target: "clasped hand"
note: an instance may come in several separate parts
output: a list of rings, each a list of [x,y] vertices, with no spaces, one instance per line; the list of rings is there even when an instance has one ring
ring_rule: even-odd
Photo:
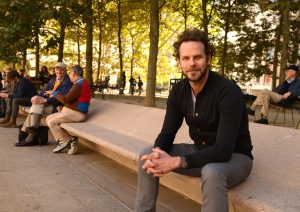
[[[144,155],[141,158],[142,161],[144,161],[142,168],[146,170],[148,174],[153,174],[153,176],[157,177],[161,177],[175,169],[179,168],[180,164],[180,157],[173,157],[164,151],[157,148],[154,148],[150,154]]]
[[[288,92],[283,94],[283,98],[286,99],[291,95],[291,92]]]
[[[31,99],[32,104],[43,104],[47,102],[47,99],[44,98],[40,96],[35,96],[31,98]]]

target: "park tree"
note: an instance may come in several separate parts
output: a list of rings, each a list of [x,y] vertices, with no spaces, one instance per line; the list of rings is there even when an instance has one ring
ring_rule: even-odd
[[[49,0],[49,6],[48,10],[49,16],[48,20],[47,37],[47,45],[43,48],[48,51],[51,49],[56,49],[57,51],[58,61],[63,61],[64,55],[64,47],[66,31],[67,27],[72,28],[76,26],[75,24],[78,18],[76,11],[74,8],[78,8],[78,2],[75,0]]]
[[[117,6],[118,24],[118,34],[117,32],[118,38],[118,44],[119,58],[120,76],[119,74],[120,80],[120,84],[123,80],[123,56],[122,41],[122,37],[121,39],[122,33],[122,17],[121,4],[121,0],[117,0]],[[118,94],[123,94],[123,89],[120,89],[120,93]],[[120,86],[121,88],[121,83]]]
[[[93,84],[93,80],[92,76],[93,70],[93,28],[93,1],[91,0],[86,0],[84,1],[85,7],[85,14],[84,18],[86,29],[86,77],[89,82],[89,83]]]
[[[269,36],[273,43],[272,49],[274,49],[274,53],[271,61],[269,62],[273,64],[272,79],[272,88],[276,88],[277,82],[278,64],[280,64],[279,77],[279,83],[283,81],[285,76],[284,71],[287,63],[292,63],[297,64],[297,55],[299,58],[299,37],[298,35],[300,30],[299,25],[300,2],[296,0],[286,1],[279,0],[273,1],[262,0],[259,2],[263,12],[268,10],[272,12],[277,20],[275,20],[273,25],[276,26],[274,34],[275,39],[272,39],[272,36]]]
[[[146,91],[145,106],[154,107],[155,105],[155,93],[156,81],[157,59],[158,52],[159,30],[159,1],[157,0],[151,0],[150,3],[150,35],[149,33],[150,41],[149,56],[148,63],[147,86]]]
[[[208,28],[209,25],[212,18],[212,15],[215,8],[215,4],[216,0],[202,0],[201,3],[202,20],[202,27],[204,31],[208,34],[209,33]],[[210,9],[207,8],[209,7]]]
[[[22,58],[23,56],[23,67],[25,67],[26,56],[27,54],[27,49],[36,46],[36,73],[39,69],[39,55],[40,53],[38,36],[41,32],[40,28],[45,24],[44,19],[47,15],[47,13],[43,12],[48,5],[40,2],[35,2],[28,0],[21,1],[17,0],[12,0],[10,1],[0,1],[1,6],[0,12],[2,17],[1,22],[1,28],[0,33],[1,39],[0,58],[5,61],[14,63],[19,62],[21,58],[17,56],[19,52]]]
[[[280,72],[279,81],[280,83],[284,81],[285,80],[285,76],[284,71],[285,70],[288,59],[288,47],[290,39],[290,7],[289,9],[290,4],[289,1],[281,0],[280,1],[279,0],[282,17],[282,47],[280,65]]]

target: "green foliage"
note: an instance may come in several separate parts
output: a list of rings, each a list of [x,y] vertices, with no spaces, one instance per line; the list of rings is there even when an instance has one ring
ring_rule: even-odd
[[[269,72],[268,65],[273,63],[273,55],[275,43],[275,30],[278,25],[281,12],[281,5],[286,1],[278,0],[174,0],[167,1],[161,0],[159,6],[160,26],[159,47],[157,67],[157,80],[158,86],[167,85],[170,78],[180,78],[181,74],[172,55],[173,51],[172,45],[176,39],[177,34],[186,27],[195,26],[204,29],[202,2],[206,4],[206,12],[208,16],[208,29],[211,41],[217,50],[213,60],[213,70],[220,70],[223,58],[225,58],[224,70],[225,76],[242,83],[254,77],[258,77]],[[48,56],[57,54],[58,45],[61,40],[60,31],[65,25],[64,50],[64,60],[72,64],[80,60],[83,67],[85,65],[86,23],[85,1],[79,0],[46,0],[42,1],[24,0],[0,0],[0,56],[0,60],[10,63],[19,63],[22,58],[22,54],[24,50],[34,51],[35,42],[34,37],[34,30],[38,27],[41,44],[41,55]],[[122,44],[124,69],[128,77],[132,73],[136,78],[139,74],[146,83],[149,48],[149,22],[150,0],[121,0],[122,26]],[[93,69],[96,73],[99,48],[99,35],[101,26],[101,62],[100,67],[101,75],[115,75],[119,74],[118,45],[117,33],[118,31],[117,0],[101,0],[93,2],[93,17],[94,21],[93,40]],[[299,12],[300,0],[290,0],[290,36],[288,56],[288,63],[299,63],[299,49],[300,39],[299,35],[300,23]],[[225,42],[225,32],[229,36]],[[80,48],[80,52],[77,51],[77,44]],[[277,56],[281,57],[282,51]],[[45,64],[48,61],[40,61]]]

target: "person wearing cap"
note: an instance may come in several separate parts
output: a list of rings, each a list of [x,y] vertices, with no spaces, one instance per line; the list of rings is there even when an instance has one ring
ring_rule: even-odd
[[[64,104],[64,106],[61,111],[62,112],[52,114],[47,117],[46,121],[51,131],[53,136],[57,142],[57,146],[53,150],[54,154],[60,152],[70,146],[67,154],[74,155],[77,151],[77,137],[70,135],[67,131],[60,127],[60,124],[65,123],[71,123],[82,122],[86,120],[91,98],[92,95],[91,88],[87,80],[83,78],[83,69],[80,65],[72,66],[69,77],[74,84],[70,91],[69,91],[67,95],[63,95],[57,91],[49,91],[48,93],[53,96],[59,101]]]
[[[285,81],[281,84],[273,91],[271,91],[267,89],[265,89],[259,93],[258,94],[255,100],[252,104],[250,108],[247,108],[248,115],[256,116],[255,115],[255,110],[257,106],[261,106],[261,119],[255,121],[255,123],[264,124],[268,124],[268,118],[267,120],[269,108],[270,103],[278,103],[285,100],[296,97],[300,96],[300,80],[297,76],[298,71],[299,73],[299,68],[295,65],[290,65],[286,67],[285,72],[286,78],[285,76]]]
[[[67,94],[73,85],[69,77],[66,73],[66,64],[63,62],[58,62],[55,66],[55,76],[50,80],[39,94],[31,98],[32,106],[30,107],[29,114],[26,119],[21,129],[21,131],[28,133],[28,135],[26,139],[15,144],[17,146],[30,146],[37,145],[36,137],[38,134],[38,128],[40,124],[40,121],[43,116],[47,116],[50,114],[57,112],[57,108],[62,105],[53,95],[49,95],[47,91],[57,91],[65,95]]]
[[[37,90],[33,84],[28,80],[20,75],[16,70],[12,70],[9,75],[8,77],[13,79],[10,80],[13,80],[15,84],[13,93],[2,93],[1,92],[0,97],[5,98],[6,106],[6,118],[7,119],[2,122],[1,127],[8,128],[16,128],[17,126],[16,122],[19,110],[19,105],[26,106],[31,106],[31,98],[37,94]]]

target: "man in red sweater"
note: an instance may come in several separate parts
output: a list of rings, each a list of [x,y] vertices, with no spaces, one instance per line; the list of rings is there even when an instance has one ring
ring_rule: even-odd
[[[68,147],[70,147],[68,154],[75,154],[77,151],[77,142],[78,138],[70,135],[67,131],[60,127],[60,123],[67,123],[82,122],[86,120],[87,115],[90,102],[91,98],[91,89],[89,84],[87,80],[83,78],[83,69],[78,64],[72,67],[69,75],[70,79],[74,84],[66,96],[56,91],[49,91],[49,95],[53,95],[58,101],[64,104],[64,105],[60,112],[51,115],[47,117],[46,121],[56,141],[58,142],[57,145],[53,151],[55,153],[61,152]]]

